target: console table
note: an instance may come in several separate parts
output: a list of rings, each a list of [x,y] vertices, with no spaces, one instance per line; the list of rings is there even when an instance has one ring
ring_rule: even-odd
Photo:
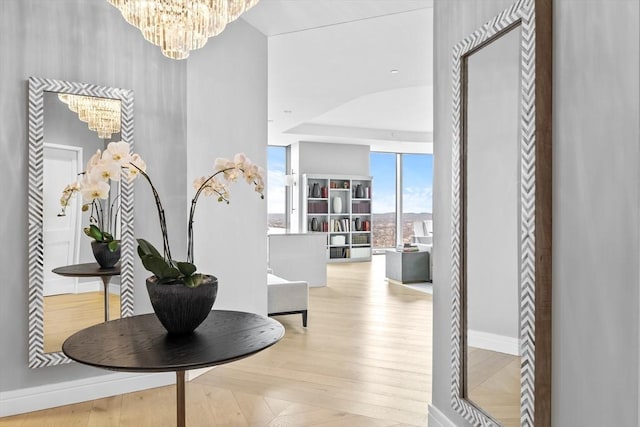
[[[111,277],[119,275],[121,274],[120,263],[111,268],[101,268],[99,264],[94,262],[95,263],[87,263],[64,266],[53,269],[52,272],[67,277],[100,277],[103,283],[104,291],[104,315],[105,321],[109,321],[109,294],[108,289]]]
[[[191,334],[179,336],[169,335],[154,314],[139,315],[111,321],[92,326],[76,333],[65,340],[62,347],[62,352],[71,359],[84,364],[105,369],[128,372],[176,372],[177,410],[177,427],[185,427],[185,371],[228,363],[250,356],[278,342],[284,335],[284,327],[275,320],[257,314],[234,311],[213,310],[204,322]]]

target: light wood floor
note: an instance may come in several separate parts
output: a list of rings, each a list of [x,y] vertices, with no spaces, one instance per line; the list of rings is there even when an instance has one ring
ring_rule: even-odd
[[[286,328],[285,338],[276,345],[250,358],[216,368],[187,384],[187,426],[239,426],[301,427],[306,426],[343,427],[426,426],[428,404],[431,399],[432,296],[397,284],[387,284],[384,278],[384,257],[375,255],[372,263],[331,264],[328,269],[328,287],[310,289],[309,328],[302,328],[300,315],[282,316],[277,318]],[[19,426],[170,426],[175,424],[175,388],[170,386],[1,419],[0,425],[8,427]]]
[[[475,404],[501,423],[502,427],[515,427],[520,426],[520,363],[520,357],[503,353],[472,347],[468,347],[468,396]]]
[[[104,295],[103,291],[74,294],[64,294],[44,297],[43,307],[44,311],[43,319],[44,329],[44,352],[50,352],[61,351],[64,340],[75,332],[104,321]],[[109,293],[109,305],[110,319],[120,318],[120,300],[119,295]]]

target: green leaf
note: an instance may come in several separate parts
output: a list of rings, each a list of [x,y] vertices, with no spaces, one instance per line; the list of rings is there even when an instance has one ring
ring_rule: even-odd
[[[195,265],[191,263],[185,262],[176,262],[177,267],[182,274],[187,277],[188,277],[194,274],[197,269]]]
[[[181,273],[180,272],[177,268],[174,267],[170,267],[163,272],[164,277],[160,280],[163,282],[171,281],[177,279],[181,277]]]
[[[120,241],[118,240],[112,240],[108,242],[108,247],[111,252],[115,252],[118,248],[120,244]]]
[[[158,277],[159,281],[164,283],[181,277],[180,271],[176,268],[169,265],[162,257],[151,254],[141,255],[141,260],[144,267]]]
[[[184,279],[184,285],[188,287],[197,287],[201,285],[203,283],[204,279],[204,275],[200,274],[194,274],[185,278]]]
[[[141,259],[144,255],[153,255],[157,257],[162,258],[162,257],[155,247],[149,242],[143,239],[137,239],[138,245],[138,253]]]
[[[102,233],[103,237],[103,241],[108,242],[110,242],[114,240],[113,235],[107,232],[103,231]]]
[[[91,224],[89,227],[85,227],[83,230],[87,236],[91,237],[97,241],[103,241],[103,234],[100,230],[95,224]]]

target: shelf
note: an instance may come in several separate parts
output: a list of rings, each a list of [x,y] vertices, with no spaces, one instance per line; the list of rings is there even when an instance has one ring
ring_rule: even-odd
[[[327,238],[327,262],[350,262],[371,260],[372,234],[369,228],[372,218],[371,206],[372,200],[370,192],[372,180],[371,176],[339,175],[303,174],[305,191],[301,192],[302,211],[299,218],[303,223],[303,231],[310,231],[311,220],[324,224],[319,228],[328,227],[321,231],[316,231],[312,233],[323,233]],[[358,231],[354,225],[361,222],[368,224],[369,231]],[[335,203],[338,198],[341,206],[341,213],[333,213],[333,207],[339,206]],[[337,245],[331,244],[332,237],[340,244],[344,238],[335,239],[335,236],[344,236],[345,243]],[[365,194],[359,191],[359,186],[370,191]],[[361,195],[370,197],[355,197],[357,191]],[[337,223],[341,223],[342,227],[338,232]],[[313,192],[315,196],[326,196],[324,197],[311,197]],[[319,187],[322,193],[317,193]],[[311,191],[315,188],[316,192]]]

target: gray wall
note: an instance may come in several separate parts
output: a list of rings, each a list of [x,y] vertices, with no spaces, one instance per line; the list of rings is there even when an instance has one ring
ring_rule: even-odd
[[[188,131],[189,135],[187,193],[191,199],[195,191],[192,186],[193,179],[213,172],[213,164],[217,157],[232,158],[237,152],[244,152],[253,162],[266,168],[267,120],[267,37],[240,19],[229,26],[222,34],[210,40],[201,55],[194,54],[189,58],[188,75]],[[242,178],[230,187],[230,204],[218,203],[215,197],[202,197],[198,202],[194,228],[195,242],[194,246],[195,262],[200,270],[218,276],[219,286],[215,308],[243,310],[266,314],[267,306],[266,281],[267,257],[267,203]]]
[[[204,173],[194,162],[188,162],[196,171],[187,170],[187,155],[200,155],[209,169],[217,156],[228,156],[242,149],[259,164],[266,164],[266,39],[244,23],[231,24],[228,29],[235,51],[209,43],[203,50],[193,53],[188,61],[174,61],[162,56],[159,49],[145,41],[138,30],[126,23],[117,10],[103,0],[3,0],[0,4],[0,94],[0,151],[3,208],[0,212],[0,222],[5,249],[0,264],[4,277],[0,292],[0,391],[10,391],[101,375],[109,372],[73,364],[32,370],[27,368],[27,162],[27,77],[35,76],[133,89],[135,99],[135,149],[147,163],[148,171],[158,189],[165,209],[172,251],[178,259],[186,257],[186,219],[192,179],[198,173]],[[206,240],[218,246],[213,253],[217,259],[248,257],[258,260],[241,279],[248,279],[249,286],[228,281],[250,297],[243,302],[229,302],[233,307],[266,311],[266,240],[255,236],[266,236],[266,202],[259,200],[248,186],[238,183],[233,193],[235,206],[216,206],[216,213],[202,219],[202,228],[198,230],[200,242]],[[135,186],[135,235],[161,245],[161,235],[151,191],[141,179]],[[149,273],[135,260],[135,311],[142,314],[151,310],[144,282]],[[202,269],[228,278],[228,270],[218,268],[223,262],[217,261],[212,265],[204,264]],[[193,135],[187,138],[187,111]],[[236,48],[242,43],[248,43],[245,52]],[[219,117],[224,111],[238,118]],[[211,120],[209,127],[196,124]],[[225,215],[219,212],[232,207]],[[193,97],[187,106],[188,94]]]
[[[168,60],[139,36],[139,32],[124,21],[117,10],[104,1],[90,0],[4,0],[0,4],[0,92],[0,148],[3,209],[0,214],[0,225],[5,246],[0,264],[4,277],[0,292],[0,392],[100,375],[108,372],[74,364],[33,370],[27,369],[27,208],[27,77],[35,76],[133,89],[135,98],[135,149],[145,158],[162,194],[166,196],[166,205],[169,227],[177,233],[184,233],[186,140],[185,114],[186,96],[186,64]],[[158,225],[146,218],[155,218],[150,193],[143,183],[136,183],[136,235],[151,238],[158,235]],[[147,308],[148,300],[140,267],[136,272],[136,311]],[[159,173],[164,167],[176,171],[176,175]]]
[[[638,331],[639,210],[638,183],[640,169],[638,165],[640,116],[639,99],[639,8],[637,0],[554,0],[554,91],[553,114],[554,162],[553,317],[552,340],[552,425],[557,426],[614,426],[629,427],[638,425]],[[450,403],[450,301],[451,111],[451,54],[453,45],[512,2],[509,1],[436,0],[434,13],[435,33],[435,167],[434,204],[435,246],[439,248],[434,257],[434,283],[443,285],[434,287],[433,388],[433,405],[458,426],[469,425],[452,411]]]

